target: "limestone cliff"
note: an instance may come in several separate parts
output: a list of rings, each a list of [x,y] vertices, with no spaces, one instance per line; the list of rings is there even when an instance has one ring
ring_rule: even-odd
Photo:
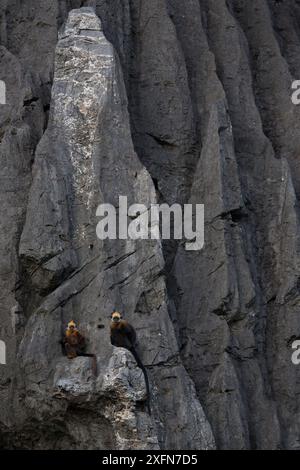
[[[291,102],[292,81],[300,78],[300,6],[298,0],[99,0],[95,1],[65,0],[0,0],[0,78],[7,86],[7,104],[0,106],[0,338],[7,343],[7,366],[0,365],[0,447],[19,449],[256,449],[299,448],[300,368],[291,363],[291,342],[300,335],[299,292],[300,245],[299,232],[300,158],[300,109]],[[205,205],[205,248],[198,252],[186,252],[183,242],[129,240],[101,241],[96,237],[97,207],[102,201],[118,206],[118,195],[127,195],[129,203],[197,203]],[[136,325],[142,358],[151,380],[153,416],[147,414],[143,376],[128,351],[111,347],[108,334],[109,314],[116,307]],[[97,354],[99,376],[93,377],[89,358],[78,358],[71,362],[63,357],[59,340],[63,326],[73,317],[88,338],[88,348]]]

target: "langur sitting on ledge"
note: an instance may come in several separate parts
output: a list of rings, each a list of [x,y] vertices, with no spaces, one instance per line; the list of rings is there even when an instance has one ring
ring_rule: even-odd
[[[66,354],[69,359],[73,359],[79,356],[87,357],[91,357],[93,359],[92,363],[92,367],[94,375],[97,375],[97,362],[95,354],[89,354],[84,352],[86,346],[86,342],[84,337],[79,331],[76,326],[75,322],[72,319],[69,323],[64,335],[63,341],[62,341]]]

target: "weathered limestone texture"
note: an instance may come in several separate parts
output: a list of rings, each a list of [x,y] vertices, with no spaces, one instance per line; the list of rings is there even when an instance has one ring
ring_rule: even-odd
[[[163,274],[164,260],[160,241],[100,241],[96,235],[96,208],[102,202],[110,202],[117,206],[119,195],[127,196],[129,204],[138,201],[148,206],[156,201],[155,187],[149,174],[135,153],[131,136],[126,93],[118,58],[102,31],[101,22],[91,7],[70,11],[55,50],[55,65],[48,124],[35,150],[30,187],[26,202],[26,212],[18,245],[19,281],[16,295],[24,320],[15,336],[16,356],[9,361],[10,378],[3,385],[7,405],[1,412],[1,429],[6,447],[39,449],[44,448],[103,449],[214,448],[212,431],[197,397],[194,385],[182,364],[173,325],[168,315],[166,286]],[[148,368],[151,385],[153,416],[149,417],[145,403],[146,395],[143,375],[129,352],[114,349],[109,343],[109,314],[113,308],[120,308],[135,325],[140,341],[140,355]],[[99,376],[93,377],[89,358],[80,358],[70,361],[63,356],[59,341],[62,329],[71,318],[75,319],[89,341],[88,349],[97,355]]]
[[[6,341],[8,366],[0,365],[0,447],[21,449],[143,449],[300,449],[300,368],[291,363],[292,342],[300,337],[300,242],[299,233],[300,161],[300,107],[291,104],[292,82],[300,79],[300,5],[298,0],[48,0],[0,0],[0,77],[7,85],[7,105],[0,105],[0,339]],[[205,248],[198,252],[186,252],[183,242],[138,241],[100,241],[96,235],[96,208],[102,201],[118,206],[119,195],[128,196],[128,203],[205,203]],[[128,351],[111,347],[108,334],[109,314],[115,307],[124,313],[137,329],[140,353],[151,381],[153,416],[147,414],[143,375]],[[73,317],[88,339],[88,351],[98,355],[98,377],[93,377],[89,358],[77,358],[71,362],[63,356],[59,342],[62,328]]]

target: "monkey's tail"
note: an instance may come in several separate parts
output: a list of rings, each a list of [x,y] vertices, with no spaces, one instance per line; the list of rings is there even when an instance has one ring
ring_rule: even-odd
[[[83,357],[88,357],[92,358],[92,370],[95,377],[97,376],[97,358],[95,354],[83,353],[81,353],[77,355],[79,355]]]
[[[147,406],[150,417],[151,415],[151,398],[149,381],[147,371],[139,357],[139,356],[135,348],[131,348],[130,350],[134,357],[136,361],[138,366],[143,372],[144,377],[146,386],[147,394]]]

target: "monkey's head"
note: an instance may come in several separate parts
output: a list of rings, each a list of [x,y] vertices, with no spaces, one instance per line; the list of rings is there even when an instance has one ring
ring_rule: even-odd
[[[69,322],[68,325],[68,330],[71,331],[75,331],[76,329],[76,324],[73,320]]]
[[[111,321],[114,323],[119,323],[121,321],[122,317],[122,315],[118,312],[116,311],[111,314]]]

